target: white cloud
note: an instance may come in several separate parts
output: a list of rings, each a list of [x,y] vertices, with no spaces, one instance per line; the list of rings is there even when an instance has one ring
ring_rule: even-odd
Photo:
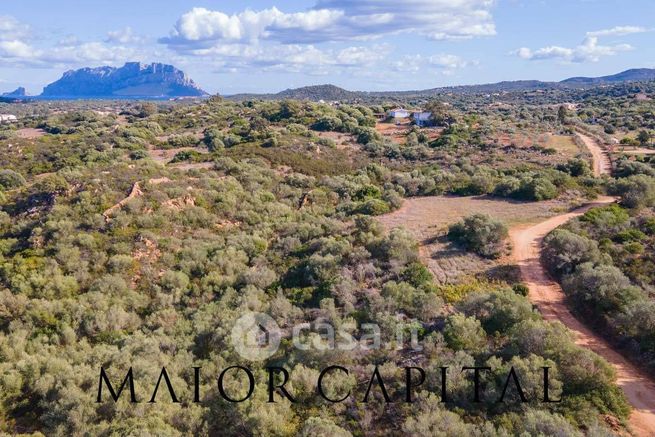
[[[112,65],[121,64],[129,59],[139,59],[140,55],[135,49],[121,45],[108,44],[103,42],[81,42],[74,35],[69,35],[60,40],[56,46],[48,47],[34,45],[41,40],[32,37],[30,28],[12,17],[0,16],[0,65],[24,66],[28,67],[43,68],[96,65],[108,64]],[[123,33],[124,38],[131,35]]]
[[[469,62],[465,61],[458,56],[450,54],[442,54],[430,57],[429,61],[431,65],[449,69],[454,69],[463,68],[469,65]]]
[[[467,61],[456,55],[448,54],[440,54],[427,57],[417,54],[415,55],[407,55],[392,63],[394,70],[407,73],[415,73],[431,67],[439,69],[442,74],[452,74],[455,70],[464,68],[478,63],[474,61]]]
[[[28,25],[21,23],[13,17],[0,15],[0,41],[14,40],[26,39],[30,34],[30,28]]]
[[[586,62],[598,62],[601,57],[616,55],[621,52],[632,50],[634,48],[628,44],[606,45],[599,45],[597,36],[587,36],[581,45],[571,48],[556,46],[550,46],[534,50],[524,47],[512,52],[523,59],[530,60],[537,60],[554,59],[569,62],[579,63]]]
[[[609,29],[598,30],[598,31],[587,32],[587,36],[594,36],[598,37],[607,36],[623,36],[631,34],[641,33],[648,32],[652,29],[647,28],[638,26],[616,26]]]
[[[128,44],[132,44],[144,42],[142,38],[134,34],[133,29],[129,26],[115,31],[111,31],[107,33],[107,37],[105,41],[111,43]]]
[[[224,71],[238,71],[248,67],[286,69],[290,71],[303,70],[307,73],[313,73],[317,67],[335,72],[342,68],[362,68],[374,65],[384,68],[380,63],[391,51],[390,45],[381,44],[371,46],[370,40],[406,33],[417,34],[429,39],[462,39],[496,34],[491,12],[496,0],[360,0],[356,1],[336,0],[317,0],[313,8],[299,12],[284,12],[275,7],[257,11],[248,9],[232,14],[200,7],[193,8],[180,17],[167,37],[160,38],[160,42],[181,56],[204,57]],[[404,59],[394,63],[395,68],[407,68],[414,71],[423,68],[450,70],[466,67],[466,62],[452,55],[438,55],[430,58]],[[331,48],[325,49],[322,44],[350,42],[353,46],[339,49]]]
[[[405,32],[417,33],[432,39],[456,39],[495,35],[495,27],[491,11],[495,0],[360,0],[356,2],[343,0],[319,0],[314,8],[303,12],[285,13],[274,7],[259,11],[246,10],[235,15],[203,8],[194,8],[180,17],[169,35],[159,41],[179,51],[188,50],[188,47],[206,47],[221,42],[254,42],[260,40],[270,40],[290,44],[367,39]]]
[[[201,49],[193,50],[192,55],[201,56],[216,67],[218,71],[235,73],[247,69],[259,69],[263,71],[275,70],[279,71],[298,72],[309,74],[328,74],[327,68],[361,68],[372,65],[386,57],[389,51],[389,47],[385,45],[376,45],[372,47],[350,47],[339,50],[322,50],[313,45],[288,44],[284,45],[269,45],[236,43],[234,44],[223,44]]]

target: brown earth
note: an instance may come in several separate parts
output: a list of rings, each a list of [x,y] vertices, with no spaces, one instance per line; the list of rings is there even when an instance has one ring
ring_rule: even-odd
[[[45,135],[46,133],[43,129],[29,128],[24,128],[16,131],[16,135],[18,138],[27,139],[35,139]]]

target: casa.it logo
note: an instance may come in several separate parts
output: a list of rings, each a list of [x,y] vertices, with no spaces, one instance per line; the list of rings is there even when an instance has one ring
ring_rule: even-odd
[[[275,321],[269,316],[265,314],[257,312],[251,312],[244,315],[238,319],[231,332],[231,338],[232,344],[235,350],[241,357],[251,361],[262,361],[267,359],[273,355],[277,350],[279,346],[281,338],[281,332],[279,327]]]

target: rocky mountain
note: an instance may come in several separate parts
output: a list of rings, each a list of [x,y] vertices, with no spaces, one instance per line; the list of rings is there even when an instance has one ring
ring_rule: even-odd
[[[17,98],[26,97],[26,89],[23,87],[18,87],[16,90],[9,92],[4,93],[0,95],[0,96],[4,97],[8,97]]]
[[[88,98],[97,97],[101,98],[114,97],[145,98],[202,96],[208,94],[201,89],[182,71],[171,65],[158,63],[144,64],[137,62],[130,62],[119,68],[106,66],[94,68],[86,68],[68,71],[63,74],[62,78],[45,87],[41,97],[72,98]]]

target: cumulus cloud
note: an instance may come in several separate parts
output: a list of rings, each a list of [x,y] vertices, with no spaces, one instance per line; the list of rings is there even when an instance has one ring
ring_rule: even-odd
[[[143,38],[140,37],[134,34],[132,28],[128,26],[122,29],[117,30],[108,32],[105,42],[113,43],[126,44],[139,43],[143,42]]]
[[[212,47],[195,50],[193,54],[203,56],[223,71],[236,72],[245,69],[259,69],[263,71],[280,70],[291,72],[301,72],[309,74],[326,73],[328,68],[362,68],[373,64],[383,59],[387,56],[389,48],[385,45],[377,45],[373,47],[350,47],[338,50],[333,49],[323,50],[313,45],[301,45],[297,44],[265,46],[257,44],[234,43],[217,45]]]
[[[301,12],[285,13],[274,7],[259,11],[246,10],[236,14],[229,15],[223,12],[204,8],[194,8],[181,16],[168,36],[159,40],[177,50],[184,50],[188,47],[205,47],[220,42],[252,42],[260,40],[272,40],[287,44],[305,44],[332,41],[371,39],[385,35],[407,32],[418,33],[430,39],[456,39],[495,35],[495,26],[491,11],[495,0],[406,0],[401,2],[388,0],[360,0],[356,2],[343,0],[319,0],[313,9]]]
[[[598,62],[601,57],[616,55],[621,52],[632,50],[634,48],[628,44],[606,45],[600,45],[597,36],[587,36],[584,40],[582,44],[572,48],[557,46],[550,46],[534,50],[524,47],[517,50],[513,53],[523,59],[530,60],[537,60],[554,59],[569,62],[579,63],[586,62]]]
[[[598,31],[587,32],[587,36],[597,37],[608,36],[623,36],[631,34],[650,32],[648,31],[652,30],[644,27],[636,26],[616,26],[609,29],[598,30]]]
[[[30,27],[12,17],[0,16],[0,65],[6,65],[42,68],[77,66],[92,64],[120,64],[129,59],[138,58],[139,53],[133,48],[120,45],[108,44],[104,42],[84,42],[71,35],[59,40],[57,46],[47,47],[36,44],[42,40],[33,37]],[[123,32],[119,36],[116,32],[114,41],[119,43],[121,38],[126,41],[132,34]]]
[[[442,54],[440,55],[431,56],[429,60],[431,65],[449,69],[454,69],[463,68],[471,64],[458,56],[450,54]]]
[[[0,15],[0,41],[14,41],[18,40],[25,39],[30,36],[30,28],[28,25],[21,23],[13,17],[9,16]]]

